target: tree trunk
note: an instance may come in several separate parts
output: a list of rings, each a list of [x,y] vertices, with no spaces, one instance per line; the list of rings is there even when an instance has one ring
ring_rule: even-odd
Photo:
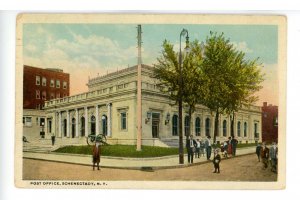
[[[234,111],[231,118],[231,116],[230,115],[231,123],[231,137],[235,136],[234,135],[234,122],[235,118],[234,115]]]
[[[192,120],[191,121],[192,113],[192,106],[189,106],[189,112],[188,110],[189,114],[188,112],[189,116],[189,128],[188,135],[191,135],[192,131],[191,133],[191,126],[192,122],[191,124]]]
[[[215,119],[214,134],[213,139],[213,143],[216,143],[216,138],[219,132],[219,127],[218,129],[219,125],[219,112],[217,108]]]

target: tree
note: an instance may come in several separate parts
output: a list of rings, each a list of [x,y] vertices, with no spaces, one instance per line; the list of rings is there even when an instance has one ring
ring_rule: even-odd
[[[189,128],[191,126],[191,115],[195,110],[195,106],[199,101],[201,94],[201,84],[199,84],[201,73],[201,66],[203,62],[202,49],[199,41],[196,40],[190,43],[190,53],[183,55],[183,62],[182,73],[183,85],[182,92],[183,102],[188,105],[188,111],[190,122]],[[169,98],[177,104],[179,97],[179,86],[180,72],[178,60],[178,53],[175,52],[173,48],[174,46],[165,40],[163,44],[163,48],[162,55],[157,59],[159,63],[154,65],[153,76],[151,77],[158,79],[161,91],[169,95]],[[191,134],[190,129],[187,135]]]
[[[199,65],[203,64],[202,63],[202,50],[198,41],[192,42],[190,46],[190,53],[183,56],[179,58],[179,54],[174,51],[172,44],[165,40],[163,44],[163,48],[162,55],[158,59],[158,64],[154,65],[153,75],[152,77],[159,80],[159,85],[163,86],[161,91],[168,94],[169,98],[177,103],[179,108],[179,119],[182,119],[182,102],[184,102],[188,105],[189,109],[189,128],[191,126],[191,116],[195,109],[195,106],[199,95],[198,90],[201,86],[197,82],[201,71]],[[180,125],[179,126],[179,163],[184,164],[183,147],[182,122],[183,120],[179,120]],[[180,67],[177,58],[182,59],[183,63],[183,67]],[[189,129],[185,136],[190,135],[191,128]]]
[[[210,36],[206,40],[204,51],[204,61],[202,67],[201,65],[202,74],[204,74],[202,82],[203,83],[202,87],[205,92],[203,96],[204,100],[204,105],[208,107],[215,115],[215,127],[213,140],[216,141],[216,137],[219,133],[219,114],[233,114],[237,111],[244,105],[249,105],[255,102],[258,98],[254,93],[263,87],[260,84],[264,79],[258,63],[257,64],[258,59],[252,60],[246,60],[244,52],[236,50],[230,42],[230,40],[225,38],[223,33],[218,35],[217,33],[210,32]]]

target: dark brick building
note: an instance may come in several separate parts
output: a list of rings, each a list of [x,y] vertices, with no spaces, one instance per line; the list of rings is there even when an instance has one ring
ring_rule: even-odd
[[[267,105],[267,102],[263,102],[262,111],[262,141],[268,142],[274,142],[274,141],[278,142],[278,106],[275,106],[271,104]]]
[[[57,98],[61,98],[67,96],[69,96],[70,92],[70,77],[68,73],[64,73],[62,69],[45,69],[29,66],[24,65],[23,86],[23,109],[43,109],[45,101]]]

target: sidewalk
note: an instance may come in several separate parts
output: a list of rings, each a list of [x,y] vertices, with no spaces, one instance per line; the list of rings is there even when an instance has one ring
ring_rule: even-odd
[[[211,160],[206,160],[206,157],[194,158],[194,164],[187,164],[187,155],[184,155],[184,164],[179,164],[179,158],[178,154],[173,156],[169,156],[152,158],[134,158],[114,157],[102,156],[101,159],[100,166],[104,168],[132,169],[147,170],[162,169],[173,168],[184,167],[206,163],[211,162]],[[50,152],[43,152],[23,151],[23,158],[35,159],[38,160],[53,161],[57,162],[77,164],[91,166],[92,164],[92,155],[87,155],[69,154]],[[250,147],[246,148],[237,149],[236,155],[238,156],[250,154],[255,154],[255,147]],[[213,154],[211,158],[212,160]]]

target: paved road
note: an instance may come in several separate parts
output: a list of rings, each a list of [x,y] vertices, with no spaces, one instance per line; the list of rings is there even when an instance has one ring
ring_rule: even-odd
[[[23,161],[23,178],[26,180],[95,180],[102,180],[106,181],[113,180],[151,180],[155,181],[170,180],[177,180],[208,181],[277,181],[277,175],[268,169],[262,169],[262,164],[258,162],[255,154],[251,154],[221,161],[221,174],[216,174],[212,173],[213,169],[213,163],[205,163],[188,167],[169,169],[162,169],[147,171],[124,169],[119,169],[103,168],[99,171],[93,171],[92,167],[74,164],[61,163],[46,161],[28,159],[24,158]]]

